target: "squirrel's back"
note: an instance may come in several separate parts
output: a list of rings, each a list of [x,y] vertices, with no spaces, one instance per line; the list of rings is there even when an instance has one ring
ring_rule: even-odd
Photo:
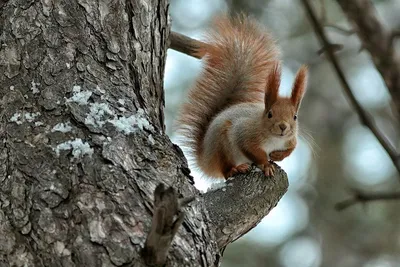
[[[200,54],[205,54],[202,72],[195,85],[190,91],[188,97],[188,102],[184,104],[178,119],[179,132],[185,137],[184,145],[190,149],[197,161],[203,152],[203,143],[206,132],[211,122],[218,114],[232,105],[249,102],[256,103],[264,103],[264,98],[266,87],[266,80],[269,73],[279,61],[279,51],[270,34],[253,19],[241,15],[232,17],[223,16],[216,19],[207,35],[206,45],[199,49]]]

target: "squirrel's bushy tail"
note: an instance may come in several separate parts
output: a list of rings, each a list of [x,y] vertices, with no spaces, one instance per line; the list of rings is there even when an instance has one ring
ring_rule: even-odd
[[[183,105],[177,123],[179,133],[185,137],[184,145],[190,149],[197,160],[202,153],[202,144],[208,127],[216,115],[230,106],[238,103],[253,102],[264,103],[264,98],[266,81],[269,72],[279,59],[279,51],[270,34],[255,21],[243,15],[238,15],[233,17],[223,16],[216,19],[207,35],[206,45],[199,49],[200,54],[205,53],[203,70],[194,87],[190,90],[187,103]]]

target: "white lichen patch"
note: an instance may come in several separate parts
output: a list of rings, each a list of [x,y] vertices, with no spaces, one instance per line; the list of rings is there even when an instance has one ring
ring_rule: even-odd
[[[87,105],[88,103],[89,98],[92,96],[92,92],[87,90],[82,91],[80,86],[73,86],[73,93],[72,97],[66,100],[66,102],[74,102],[80,105]]]
[[[92,103],[94,104],[90,104],[90,111],[88,115],[85,119],[85,124],[94,126],[98,127],[102,127],[107,121],[107,119],[104,119],[105,115],[113,115],[112,111],[107,103]]]
[[[72,127],[70,122],[62,123],[62,122],[57,124],[52,128],[51,132],[59,132],[66,133],[72,131]]]
[[[134,117],[133,115],[129,117],[125,117],[115,118],[111,120],[110,119],[110,123],[114,125],[118,131],[122,132],[126,134],[133,133],[135,129],[134,125],[136,121],[135,115]]]
[[[25,113],[24,114],[24,118],[29,122],[33,122],[36,118],[37,117],[41,115],[40,112],[32,113],[27,112]]]
[[[39,83],[35,83],[34,79],[33,81],[32,79],[31,85],[31,89],[33,94],[36,94],[40,92],[38,86],[41,84]]]
[[[119,132],[126,134],[134,133],[135,131],[144,129],[152,131],[154,129],[150,123],[146,118],[145,113],[143,109],[138,109],[137,113],[128,117],[124,116],[118,116],[110,107],[108,103],[88,103],[89,98],[92,96],[92,92],[82,90],[81,86],[75,85],[77,86],[73,86],[73,93],[72,97],[66,100],[66,102],[74,102],[80,105],[89,105],[89,111],[84,121],[85,125],[99,128],[105,125],[107,122],[112,124]],[[96,90],[103,94],[107,92],[97,86]],[[121,105],[125,104],[125,99],[119,99],[118,102]],[[120,111],[126,111],[125,107],[120,107]],[[154,139],[150,139],[150,143],[154,141]]]
[[[10,119],[9,121],[11,122],[15,122],[17,124],[22,124],[22,121],[20,121],[21,115],[21,113],[15,113]]]
[[[35,126],[39,127],[40,126],[44,125],[44,123],[40,121],[36,121],[38,122],[35,122]]]
[[[25,121],[29,122],[33,122],[37,117],[41,115],[41,113],[39,112],[34,113],[24,112],[16,112],[10,119],[9,121],[11,122],[15,122],[16,124],[20,125]]]
[[[92,242],[102,243],[102,241],[106,236],[102,222],[97,220],[94,220],[89,223],[89,227],[90,239]]]
[[[148,137],[149,142],[153,145],[155,144],[155,141],[152,135],[150,134]]]
[[[117,130],[124,133],[125,134],[129,134],[134,132],[138,129],[142,130],[145,129],[149,130],[153,130],[153,128],[150,124],[148,120],[145,118],[143,109],[139,109],[135,115],[132,115],[128,117],[125,117],[115,118],[109,121],[111,123],[115,126]]]
[[[77,138],[74,140],[70,140],[62,143],[58,145],[57,146],[54,150],[55,151],[57,156],[59,156],[61,150],[72,150],[72,154],[75,159],[81,158],[82,156],[86,155],[90,156],[92,155],[94,151],[86,141],[86,143],[81,140],[82,139]]]

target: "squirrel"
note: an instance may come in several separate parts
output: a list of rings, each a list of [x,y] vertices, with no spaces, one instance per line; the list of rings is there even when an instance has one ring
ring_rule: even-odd
[[[192,155],[201,171],[209,177],[226,179],[238,173],[245,173],[250,170],[253,163],[263,170],[266,176],[273,176],[275,171],[272,161],[281,161],[292,153],[297,144],[298,118],[298,111],[307,86],[308,69],[305,65],[301,66],[296,75],[290,97],[282,97],[278,95],[281,77],[281,63],[279,50],[271,35],[253,19],[243,15],[229,16],[221,16],[216,19],[207,35],[207,41],[201,45],[196,52],[200,55],[204,55],[203,69],[193,88],[189,91],[188,102],[184,104],[178,116],[178,133],[185,137],[183,145],[189,148]]]

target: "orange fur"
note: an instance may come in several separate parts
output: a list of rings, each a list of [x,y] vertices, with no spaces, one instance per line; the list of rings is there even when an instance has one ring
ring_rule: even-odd
[[[213,177],[223,177],[227,178],[236,173],[242,173],[248,170],[251,162],[258,164],[263,170],[266,175],[273,175],[274,167],[269,161],[269,156],[279,161],[290,155],[296,144],[287,148],[285,142],[290,138],[296,139],[297,129],[297,122],[294,118],[297,112],[306,87],[307,67],[300,68],[295,80],[291,97],[280,97],[278,93],[281,79],[281,65],[278,48],[268,32],[261,28],[254,20],[241,16],[229,17],[219,16],[215,21],[208,35],[208,39],[203,46],[198,49],[198,55],[205,55],[203,71],[190,91],[188,97],[188,102],[183,105],[178,118],[179,133],[186,138],[183,145],[189,148],[201,170],[207,175]]]
[[[293,104],[296,108],[297,110],[299,109],[302,97],[304,94],[307,84],[308,69],[307,66],[303,65],[298,71],[296,75],[295,81],[293,86],[291,96],[291,100]]]
[[[265,90],[265,76],[279,60],[279,52],[270,35],[253,20],[242,15],[231,18],[225,16],[217,17],[208,35],[207,45],[199,49],[199,54],[205,54],[204,67],[202,74],[188,95],[189,102],[184,104],[179,116],[178,125],[181,134],[186,137],[185,145],[190,148],[196,159],[202,154],[202,143],[209,124],[216,115],[232,105],[245,102],[263,103]]]
[[[266,110],[269,110],[276,101],[278,100],[279,96],[279,90],[281,79],[281,68],[279,62],[275,63],[270,73],[267,78],[267,82],[265,88],[265,100],[264,98],[265,106]]]

